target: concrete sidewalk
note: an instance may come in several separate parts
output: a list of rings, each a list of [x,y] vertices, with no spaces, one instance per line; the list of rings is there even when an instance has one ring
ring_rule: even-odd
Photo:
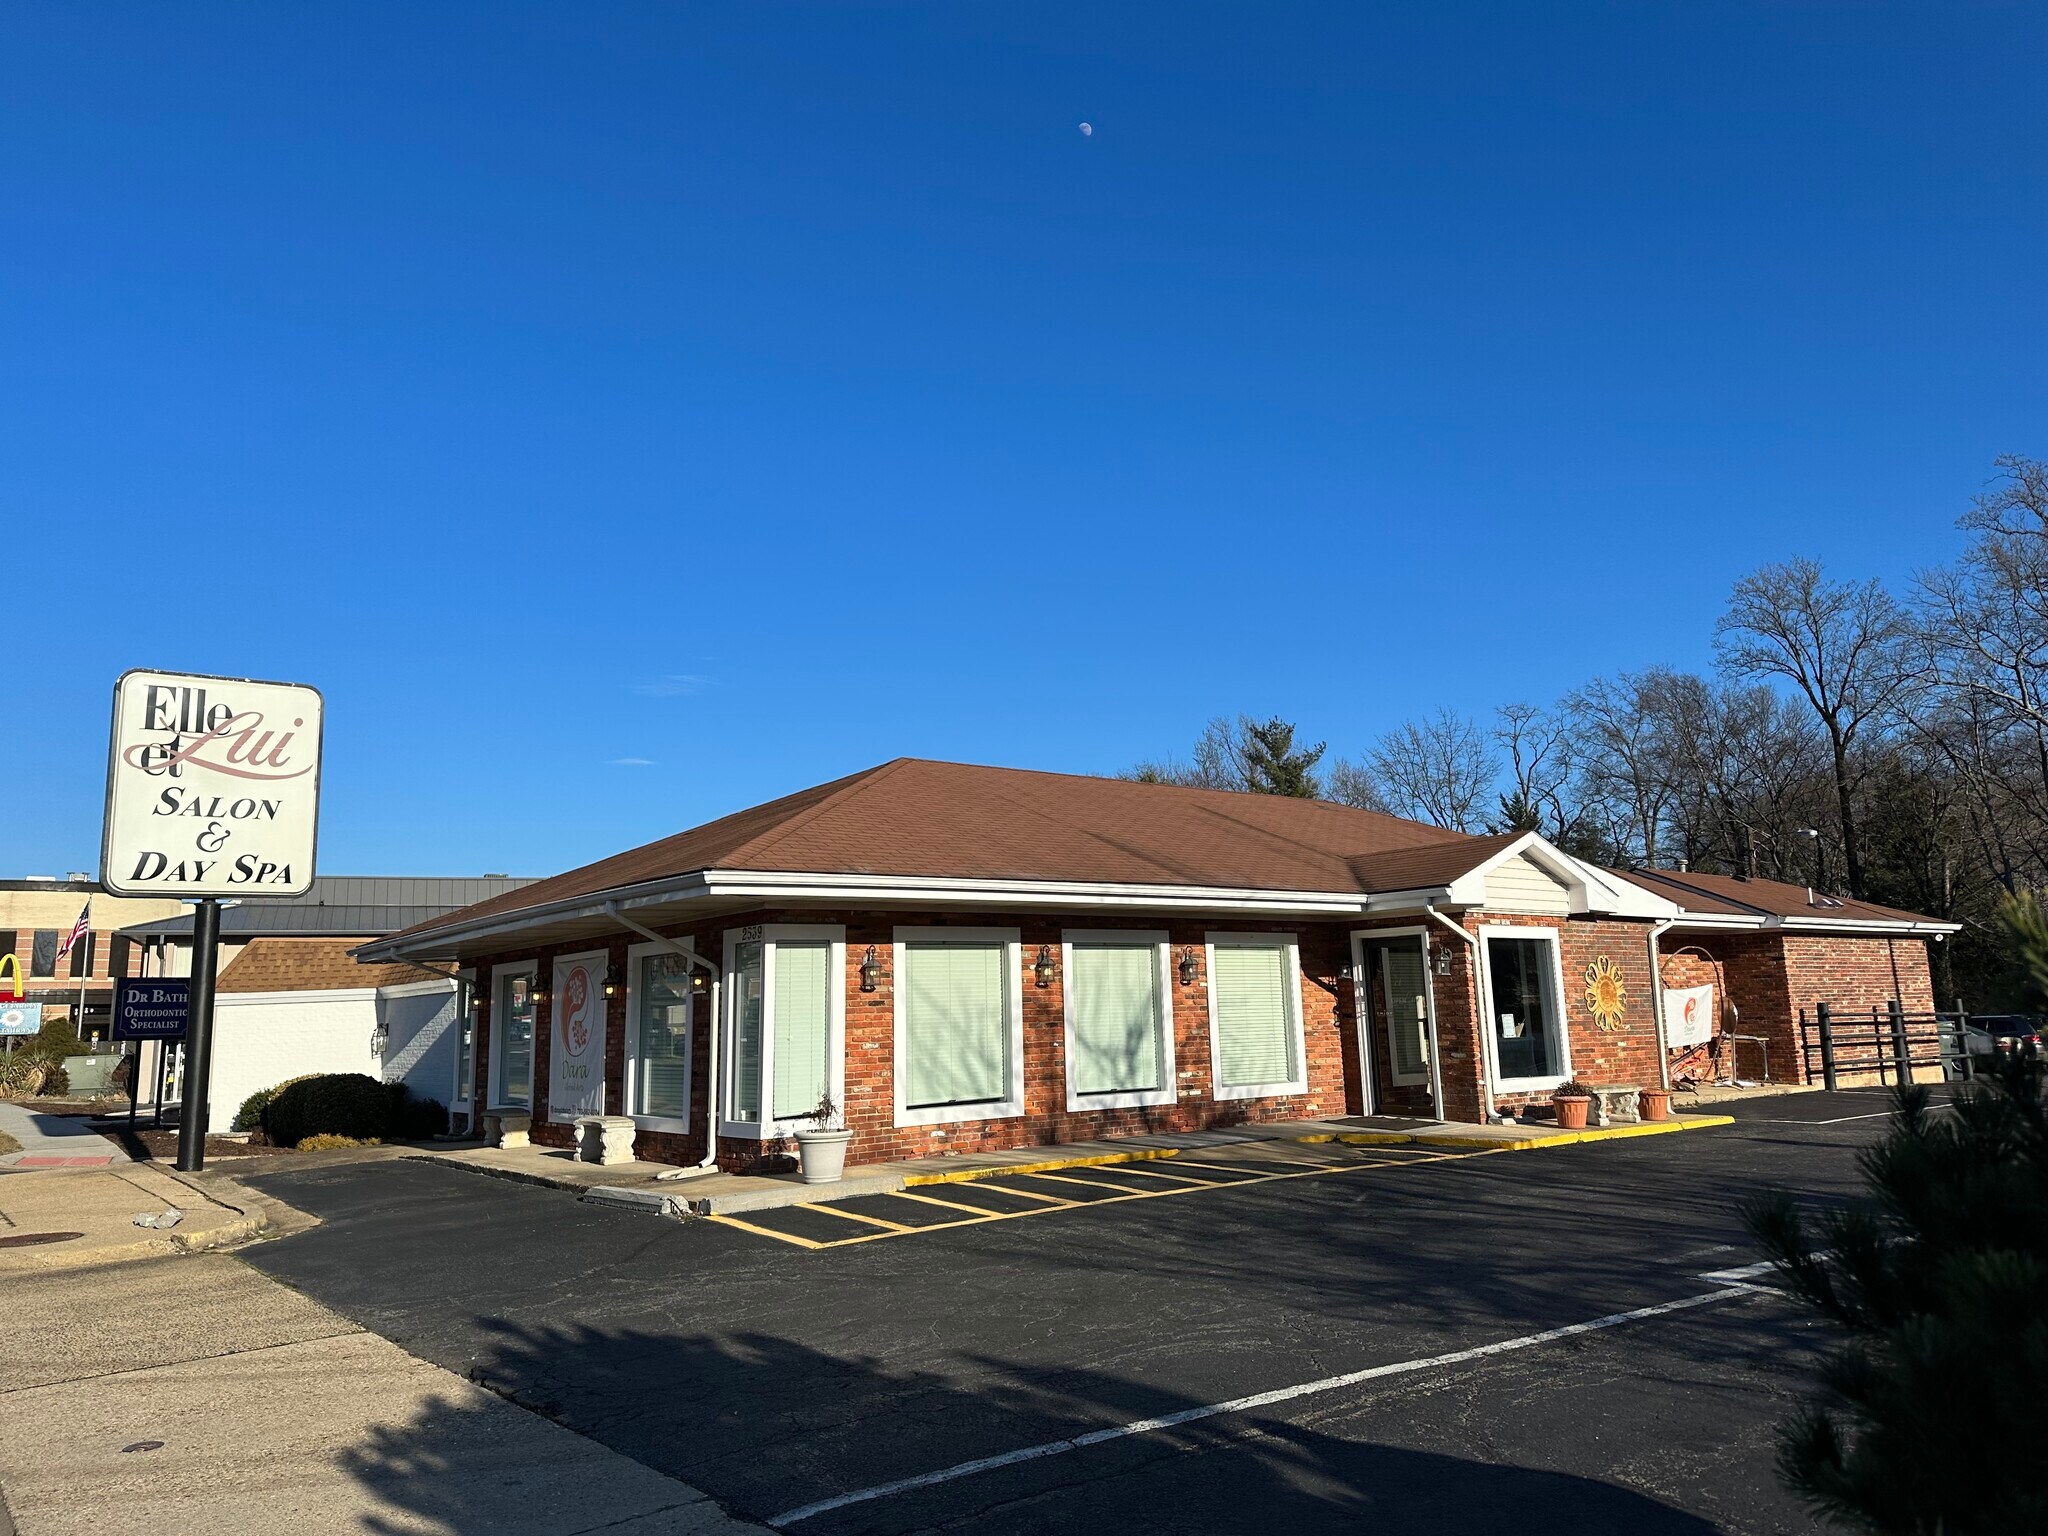
[[[21,1536],[89,1536],[128,1523],[167,1536],[219,1533],[312,1536],[344,1531],[427,1533],[510,1531],[565,1536],[602,1530],[615,1536],[731,1536],[765,1529],[727,1516],[705,1495],[426,1363],[223,1254],[108,1265],[85,1279],[76,1273],[9,1276],[0,1334],[0,1492]]]
[[[737,1214],[803,1204],[825,1204],[914,1188],[997,1176],[1170,1158],[1187,1152],[1273,1142],[1435,1146],[1469,1151],[1531,1149],[1669,1133],[1733,1123],[1726,1115],[1692,1115],[1574,1132],[1527,1124],[1485,1125],[1367,1116],[1251,1124],[1219,1130],[1159,1134],[857,1165],[835,1184],[807,1185],[794,1172],[764,1175],[711,1172],[679,1177],[673,1165],[639,1161],[607,1165],[580,1162],[570,1151],[543,1147],[422,1150],[409,1155],[499,1177],[573,1190],[589,1201],[680,1217]]]
[[[127,1155],[114,1143],[90,1128],[83,1117],[58,1116],[34,1112],[13,1101],[0,1100],[0,1130],[20,1144],[20,1151],[0,1154],[0,1168],[106,1167],[117,1160],[127,1162]]]
[[[0,1278],[28,1271],[71,1270],[117,1261],[194,1252],[255,1237],[267,1224],[260,1205],[225,1182],[209,1187],[155,1164],[125,1162],[106,1168],[51,1168],[16,1172],[0,1180]],[[182,1214],[176,1224],[162,1229],[135,1225],[137,1215],[157,1216],[174,1208]]]

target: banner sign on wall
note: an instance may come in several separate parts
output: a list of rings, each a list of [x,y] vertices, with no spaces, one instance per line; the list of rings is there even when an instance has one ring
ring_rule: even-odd
[[[182,1038],[187,1030],[189,1002],[189,980],[185,978],[115,978],[111,1037],[116,1040],[149,1040]]]
[[[33,1036],[40,1031],[42,1020],[42,1004],[17,1001],[0,1002],[0,1036]]]
[[[1707,1044],[1714,1035],[1714,987],[1710,984],[1689,988],[1665,988],[1663,996],[1667,1045],[1673,1049]]]
[[[551,1012],[548,1100],[549,1119],[569,1123],[579,1117],[603,1114],[605,1044],[607,1007],[602,984],[609,956],[600,953],[557,959],[554,964]]]
[[[101,867],[104,888],[117,895],[185,898],[304,894],[312,884],[316,841],[323,703],[319,691],[303,685],[137,670],[124,673],[116,684]]]

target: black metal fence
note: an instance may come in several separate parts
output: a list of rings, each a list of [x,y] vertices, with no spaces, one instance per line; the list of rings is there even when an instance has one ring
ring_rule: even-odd
[[[1960,1012],[1907,1012],[1895,998],[1886,1006],[1860,1010],[1837,1009],[1824,1002],[1800,1011],[1799,1024],[1804,1081],[1820,1081],[1829,1091],[1837,1088],[1841,1077],[1875,1077],[1881,1086],[1913,1081],[1920,1070],[1939,1069],[1943,1081],[1969,1077],[1972,1068],[1965,1044],[1968,1016]]]

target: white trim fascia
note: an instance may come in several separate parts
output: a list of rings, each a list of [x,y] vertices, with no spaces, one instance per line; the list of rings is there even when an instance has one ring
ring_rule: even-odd
[[[1169,933],[1163,930],[1063,930],[1061,937],[1061,974],[1064,1032],[1066,1109],[1071,1113],[1122,1108],[1167,1106],[1177,1102],[1178,1091]],[[1076,1086],[1074,994],[1071,984],[1075,943],[1084,945],[1151,945],[1153,952],[1160,1047],[1158,1059],[1159,1086],[1148,1090],[1117,1090],[1083,1094]]]
[[[1597,868],[1564,852],[1537,832],[1529,830],[1452,881],[1447,893],[1451,905],[1483,909],[1487,904],[1486,878],[1494,869],[1518,856],[1526,856],[1567,889],[1572,915],[1599,914],[1657,919],[1677,915],[1679,908],[1669,900],[1631,884],[1625,893]]]
[[[1809,932],[1851,937],[1889,938],[1943,936],[1961,932],[1962,924],[1936,921],[1890,921],[1849,918],[1787,917],[1775,915],[1699,913],[1685,912],[1674,920],[1674,931],[1709,930],[1744,932]]]
[[[1297,1096],[1307,1092],[1307,1073],[1298,934],[1288,933],[1212,931],[1204,934],[1205,976],[1209,1016],[1211,1099],[1232,1100]],[[1223,1085],[1220,1076],[1220,1048],[1214,978],[1214,956],[1219,941],[1226,947],[1266,947],[1277,943],[1283,947],[1286,961],[1286,978],[1283,1001],[1287,1009],[1293,1036],[1294,1077],[1284,1082],[1244,1085]]]
[[[624,1039],[624,1060],[621,1110],[642,1130],[687,1134],[690,1129],[695,1087],[694,1059],[699,1022],[698,993],[689,984],[690,972],[686,967],[684,996],[688,1012],[684,1058],[683,1114],[679,1116],[637,1114],[632,1111],[639,1064],[639,1033],[642,960],[654,954],[674,954],[670,944],[647,941],[627,946],[627,1006]],[[688,937],[678,941],[691,948]]]
[[[1485,1006],[1481,1022],[1489,1084],[1495,1094],[1537,1093],[1552,1090],[1572,1077],[1569,1018],[1567,1013],[1559,931],[1548,924],[1481,923],[1475,932],[1479,940],[1478,966],[1481,991]],[[1492,990],[1489,941],[1494,936],[1513,939],[1537,939],[1548,943],[1552,953],[1551,983],[1561,1071],[1553,1075],[1507,1079],[1501,1077],[1496,1050],[1497,1015]]]
[[[429,995],[436,992],[453,991],[456,985],[452,978],[381,986],[374,989],[380,997],[398,998]]]
[[[518,1111],[532,1114],[532,1088],[536,1077],[534,1056],[540,1047],[538,1011],[536,1006],[534,1037],[529,1039],[528,1094],[525,1103],[503,1100],[498,1090],[502,1077],[502,1028],[506,1011],[501,1005],[504,981],[522,975],[537,979],[539,972],[538,958],[494,965],[491,969],[491,985],[489,1070],[490,1082],[486,1084],[485,1112]]]
[[[828,999],[828,1088],[845,1119],[845,930],[841,924],[753,924],[725,929],[722,957],[727,981],[738,975],[733,956],[748,934],[762,943],[762,1001],[759,1121],[740,1121],[729,1118],[737,1053],[738,986],[727,987],[725,1050],[721,1053],[723,1083],[718,1085],[717,1120],[719,1137],[763,1141],[787,1137],[810,1123],[808,1116],[769,1118],[773,1095],[774,976],[773,945],[783,940],[826,943],[830,946]]]
[[[375,1000],[380,991],[376,987],[299,989],[264,992],[216,992],[215,1006],[236,1006],[246,1003],[287,1003],[295,1001],[314,1001],[327,1002],[357,1000]],[[70,990],[75,995],[75,987]]]
[[[521,909],[470,922],[455,922],[407,936],[366,941],[350,953],[372,961],[402,960],[411,955],[442,953],[448,944],[519,932],[542,923],[604,917],[608,903],[625,910],[715,898],[830,899],[857,905],[874,901],[964,904],[996,902],[1007,905],[1160,909],[1342,917],[1413,908],[1447,894],[1448,887],[1435,887],[1385,893],[1282,891],[1158,884],[734,871],[710,869]]]
[[[892,1071],[896,1128],[959,1124],[1021,1117],[1025,1112],[1021,934],[1016,927],[967,928],[898,926],[893,930],[891,987],[893,1019]],[[1004,1097],[1002,1101],[909,1108],[906,1103],[907,1081],[907,1031],[904,949],[905,943],[1001,943],[1005,950],[1005,995],[1008,1058]]]

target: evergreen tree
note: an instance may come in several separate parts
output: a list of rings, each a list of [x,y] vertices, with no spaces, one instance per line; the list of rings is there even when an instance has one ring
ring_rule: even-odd
[[[1326,751],[1326,743],[1319,742],[1312,747],[1295,747],[1296,726],[1275,716],[1263,722],[1244,721],[1242,746],[1246,787],[1252,792],[1311,799],[1319,797],[1321,787],[1313,770]]]
[[[1780,1429],[1780,1478],[1824,1517],[1853,1529],[1918,1536],[1995,1536],[2048,1529],[2048,1440],[2039,1432],[2048,1394],[2048,1123],[2044,1123],[2042,1063],[2032,1049],[1998,1060],[1978,1082],[1958,1088],[1950,1111],[1936,1111],[1926,1085],[1901,1086],[1888,1134],[1859,1160],[1873,1199],[1817,1218],[1813,1233],[1783,1192],[1750,1203],[1747,1220],[1790,1291],[1847,1336],[1820,1365],[1821,1397]],[[2009,908],[2008,929],[2029,962],[2035,997],[2048,1001],[2048,923],[2037,903]]]

